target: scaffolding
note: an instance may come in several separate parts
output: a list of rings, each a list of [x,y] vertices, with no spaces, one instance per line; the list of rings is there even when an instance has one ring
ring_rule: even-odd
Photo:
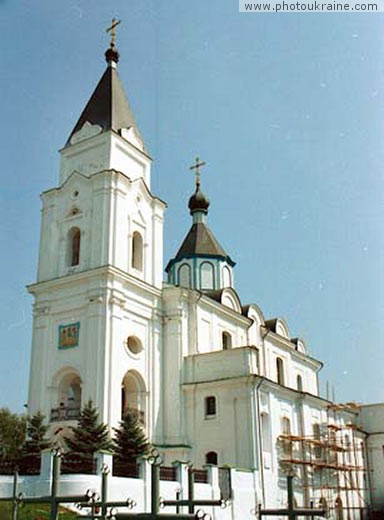
[[[296,435],[286,432],[279,436],[279,462],[282,470],[288,470],[294,467],[299,480],[306,506],[313,505],[327,508],[332,512],[331,517],[346,520],[353,520],[357,518],[364,518],[368,507],[367,500],[368,488],[367,483],[364,444],[363,439],[356,435],[358,428],[352,424],[339,424],[336,419],[337,412],[346,408],[350,409],[352,405],[335,405],[329,404],[326,421],[321,423],[312,425],[313,430],[311,435]]]

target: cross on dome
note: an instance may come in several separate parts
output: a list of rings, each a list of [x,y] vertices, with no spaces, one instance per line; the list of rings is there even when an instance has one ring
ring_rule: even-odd
[[[110,46],[107,50],[105,54],[106,60],[109,65],[114,66],[119,60],[119,54],[116,48],[116,28],[121,22],[121,20],[117,20],[113,17],[112,24],[106,30],[106,32],[111,34]]]
[[[111,26],[106,29],[106,32],[111,34],[111,40],[110,45],[112,48],[115,47],[116,41],[116,28],[121,22],[121,20],[117,20],[114,18],[113,17]]]
[[[199,189],[200,185],[200,167],[206,165],[206,162],[204,161],[200,161],[200,157],[196,157],[195,161],[195,165],[191,166],[190,165],[190,170],[195,170],[196,178],[196,188]]]

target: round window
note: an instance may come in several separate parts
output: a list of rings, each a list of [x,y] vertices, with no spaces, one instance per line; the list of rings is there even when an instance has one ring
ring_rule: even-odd
[[[141,342],[137,337],[133,336],[129,336],[126,341],[126,345],[129,351],[134,354],[139,354],[141,351],[143,347]]]

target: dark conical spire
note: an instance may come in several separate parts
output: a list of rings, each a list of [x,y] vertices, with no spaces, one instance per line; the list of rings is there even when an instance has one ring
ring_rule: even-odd
[[[81,129],[86,122],[92,125],[97,125],[101,127],[103,132],[110,130],[120,134],[122,129],[132,128],[140,141],[143,141],[118,74],[116,66],[119,60],[119,54],[112,39],[110,46],[105,53],[105,57],[108,65],[102,77],[96,87],[91,97],[80,116],[67,141],[66,146],[70,144],[72,136]]]

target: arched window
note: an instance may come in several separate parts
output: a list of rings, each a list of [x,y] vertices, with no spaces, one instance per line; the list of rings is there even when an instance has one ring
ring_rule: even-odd
[[[322,509],[327,510],[328,508],[328,506],[327,501],[325,497],[321,497],[319,500],[319,508]]]
[[[330,429],[329,434],[329,438],[330,452],[328,456],[330,462],[335,463],[337,462],[337,452],[338,448],[337,443],[337,438],[336,433],[334,429]]]
[[[205,417],[211,417],[216,415],[216,398],[213,396],[209,396],[205,398]]]
[[[75,266],[79,265],[80,259],[80,253],[81,233],[79,228],[75,227],[71,228],[68,234],[68,266]]]
[[[282,433],[284,437],[289,437],[291,434],[291,423],[289,418],[287,417],[283,417],[281,421],[282,429]],[[284,438],[282,442],[282,450],[284,455],[287,456],[291,457],[292,455],[292,443],[290,439],[286,438]]]
[[[301,375],[297,375],[297,390],[301,392],[302,390],[303,392],[303,386],[302,377]]]
[[[343,505],[342,501],[340,497],[337,497],[335,502],[336,516],[337,520],[343,520]]]
[[[312,426],[313,430],[314,446],[314,450],[313,450],[315,458],[318,459],[322,458],[322,454],[323,454],[322,450],[321,439],[321,433],[320,424],[316,423]]]
[[[223,332],[222,333],[222,348],[223,350],[227,350],[232,348],[232,338],[231,334],[226,331],[225,331]]]
[[[222,273],[223,275],[223,287],[232,287],[232,279],[230,269],[226,266],[224,266],[223,269]]]
[[[283,360],[279,357],[277,357],[276,360],[276,364],[277,380],[278,384],[282,385],[283,386],[285,385],[284,370],[284,364]]]
[[[217,467],[218,463],[218,456],[216,452],[212,451],[206,453],[205,458],[206,464],[216,465]]]
[[[262,441],[262,445],[263,451],[268,452],[266,453],[271,453],[272,445],[271,440],[272,442],[271,436],[269,415],[266,413],[262,413],[261,416],[261,425]]]
[[[51,420],[70,420],[77,419],[80,413],[82,401],[82,384],[80,376],[73,370],[69,369],[55,377],[53,384],[58,389],[56,405],[58,407],[51,410]]]
[[[132,267],[137,270],[142,271],[143,267],[143,240],[141,234],[135,230],[132,237]]]
[[[135,413],[143,425],[145,421],[146,399],[146,391],[145,384],[140,374],[134,370],[130,370],[125,375],[122,381],[121,406],[122,418],[127,410]]]
[[[200,267],[200,288],[203,289],[214,289],[214,271],[213,266],[211,263],[207,262],[203,262]]]
[[[187,288],[191,287],[191,269],[189,265],[188,264],[184,264],[179,268],[178,273],[178,285],[182,287],[187,287]]]
[[[348,434],[345,434],[344,437],[344,446],[346,457],[346,462],[350,464],[352,459],[351,446],[351,442]]]

